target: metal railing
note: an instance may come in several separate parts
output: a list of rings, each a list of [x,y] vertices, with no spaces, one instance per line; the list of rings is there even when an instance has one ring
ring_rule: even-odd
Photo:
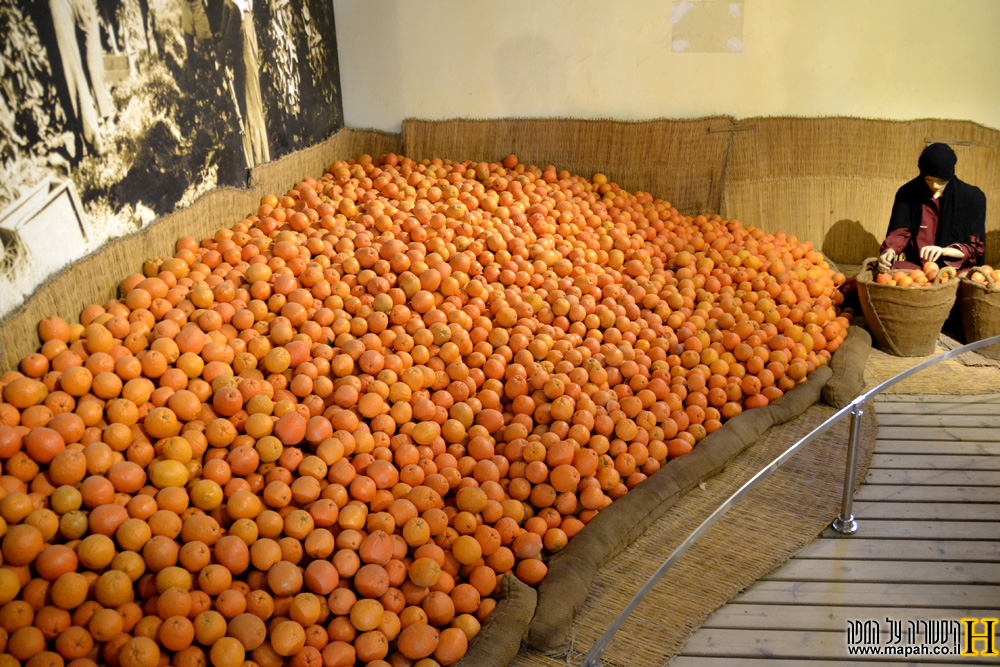
[[[794,444],[757,473],[726,500],[690,534],[656,570],[604,633],[594,644],[585,656],[580,667],[602,667],[601,658],[607,645],[642,601],[665,574],[716,521],[763,480],[768,477],[800,449],[830,429],[846,415],[851,414],[850,435],[848,446],[843,498],[841,512],[831,525],[834,529],[846,535],[853,534],[859,527],[852,513],[853,495],[856,478],[857,447],[864,404],[873,397],[900,382],[932,366],[965,353],[1000,342],[999,335],[964,345],[932,357],[896,375],[857,397]]]

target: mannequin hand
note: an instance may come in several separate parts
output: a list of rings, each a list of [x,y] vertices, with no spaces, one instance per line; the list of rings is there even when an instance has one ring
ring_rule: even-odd
[[[878,257],[878,270],[884,273],[890,270],[897,254],[893,249],[887,249]]]
[[[934,246],[926,246],[920,249],[920,257],[925,261],[935,262],[941,257],[960,259],[963,255],[961,250],[950,246],[946,247]]]

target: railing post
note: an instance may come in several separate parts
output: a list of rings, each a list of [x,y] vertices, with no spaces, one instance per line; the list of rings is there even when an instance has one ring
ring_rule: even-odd
[[[852,513],[853,494],[856,476],[856,468],[857,450],[860,434],[861,416],[865,413],[860,404],[856,404],[852,407],[850,423],[850,434],[849,438],[841,514],[831,523],[834,529],[843,534],[852,534],[857,531],[858,525]]]

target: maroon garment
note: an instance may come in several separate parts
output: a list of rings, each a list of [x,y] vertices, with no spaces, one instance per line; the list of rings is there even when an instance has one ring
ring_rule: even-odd
[[[940,200],[929,196],[923,204],[923,210],[920,229],[917,234],[916,245],[918,250],[930,245],[937,245],[937,237],[938,225],[940,217]]]
[[[916,239],[912,239],[910,228],[902,227],[892,230],[887,236],[880,249],[880,254],[889,248],[897,252],[897,258],[893,265],[892,269],[909,270],[921,268],[924,262],[920,257],[920,250],[926,246],[939,245],[938,237],[942,198],[934,198],[931,190],[927,187],[927,195],[922,204],[922,214],[919,230]],[[983,254],[983,239],[972,235],[966,243],[957,242],[951,245],[963,252],[963,257],[959,258],[940,257],[937,264],[951,266],[961,271],[969,270],[974,264],[975,258]]]

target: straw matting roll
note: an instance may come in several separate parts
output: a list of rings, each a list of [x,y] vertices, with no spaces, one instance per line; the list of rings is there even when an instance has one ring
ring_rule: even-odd
[[[684,214],[713,213],[719,210],[723,172],[731,136],[732,119],[728,117],[712,117],[692,120],[654,120],[638,122],[568,119],[514,119],[429,121],[409,118],[403,122],[404,148],[407,156],[414,159],[437,158],[499,162],[513,152],[523,164],[544,167],[550,164],[561,170],[588,177],[599,171],[628,191],[645,191],[667,201]]]

